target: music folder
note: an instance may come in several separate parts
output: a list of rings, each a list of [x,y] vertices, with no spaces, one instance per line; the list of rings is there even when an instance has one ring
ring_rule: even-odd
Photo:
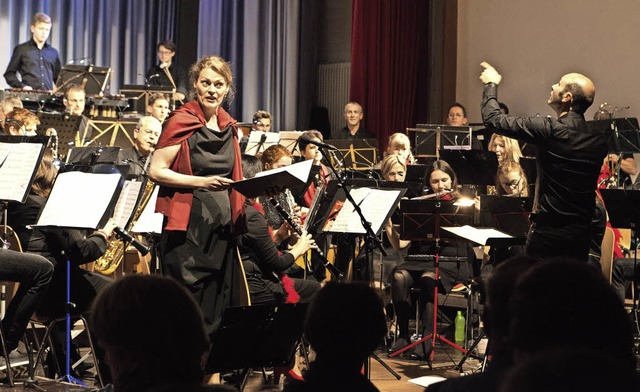
[[[35,136],[37,137],[15,136],[8,136],[0,135],[0,200],[9,201],[17,201],[23,204],[26,200],[34,180],[37,167],[44,153],[49,137]]]
[[[103,227],[112,215],[112,211],[120,192],[122,185],[122,176],[119,172],[107,173],[88,173],[77,171],[60,173],[57,177],[49,197],[39,216],[36,227],[46,226],[91,229]]]
[[[268,194],[270,190],[277,188],[281,190],[306,184],[310,174],[313,160],[307,160],[302,162],[287,166],[258,173],[254,178],[237,181],[230,186],[248,198],[254,198],[259,196]]]
[[[440,228],[479,245],[492,245],[492,239],[512,239],[513,237],[500,231],[490,228],[477,228],[467,225],[459,227],[451,227],[443,226]]]

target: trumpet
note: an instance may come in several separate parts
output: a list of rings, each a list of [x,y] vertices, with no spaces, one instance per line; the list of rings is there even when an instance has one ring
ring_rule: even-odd
[[[276,199],[272,197],[269,200],[276,210],[281,216],[294,230],[299,236],[303,234],[303,229],[292,217],[279,203]],[[328,261],[324,254],[319,248],[313,247],[312,250],[320,259],[324,267],[328,270],[331,275],[333,279],[342,279],[344,275],[341,271]]]

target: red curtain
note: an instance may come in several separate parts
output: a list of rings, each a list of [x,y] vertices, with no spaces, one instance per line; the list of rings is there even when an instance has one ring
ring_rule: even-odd
[[[427,108],[429,66],[428,62],[429,44],[429,23],[428,0],[353,0],[350,96],[350,100],[360,103],[363,107],[365,117],[364,128],[377,135],[381,150],[386,148],[388,136],[396,132],[402,132],[418,123],[425,123],[428,117]]]

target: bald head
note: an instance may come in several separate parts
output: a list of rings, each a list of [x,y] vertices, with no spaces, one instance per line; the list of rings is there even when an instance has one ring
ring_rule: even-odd
[[[552,87],[552,91],[548,103],[552,107],[554,108],[559,115],[570,110],[583,115],[593,102],[595,94],[595,84],[587,77],[578,73],[570,73],[563,76],[559,82]]]

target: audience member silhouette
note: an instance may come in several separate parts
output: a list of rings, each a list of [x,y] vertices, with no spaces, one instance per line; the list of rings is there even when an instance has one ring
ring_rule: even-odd
[[[508,374],[502,384],[499,392],[536,392],[540,391],[551,392],[577,391],[586,392],[607,392],[611,391],[628,392],[640,390],[640,385],[633,373],[621,362],[611,357],[590,349],[577,349],[561,348],[558,349],[540,352],[528,361],[524,361],[513,368]]]
[[[527,256],[517,256],[499,264],[487,280],[485,301],[482,316],[488,343],[486,354],[491,355],[491,361],[486,371],[482,373],[477,373],[469,376],[450,379],[430,386],[427,391],[431,392],[476,391],[474,392],[494,391],[498,389],[499,382],[505,371],[509,369],[512,363],[512,357],[508,337],[509,322],[510,318],[509,311],[509,299],[513,293],[518,277],[524,274],[530,268],[541,260]]]
[[[101,292],[94,303],[91,315],[91,321],[96,337],[106,353],[106,360],[110,368],[113,382],[112,392],[145,391],[161,392],[176,391],[234,391],[233,387],[218,385],[203,386],[203,358],[209,346],[205,333],[202,314],[187,290],[174,280],[152,275],[132,275],[119,280]]]
[[[362,283],[329,283],[316,294],[310,306],[305,323],[305,331],[307,339],[316,353],[316,359],[310,365],[309,369],[304,375],[305,381],[295,381],[285,386],[285,391],[379,391],[361,372],[364,362],[381,342],[387,330],[382,301],[373,289]]]

